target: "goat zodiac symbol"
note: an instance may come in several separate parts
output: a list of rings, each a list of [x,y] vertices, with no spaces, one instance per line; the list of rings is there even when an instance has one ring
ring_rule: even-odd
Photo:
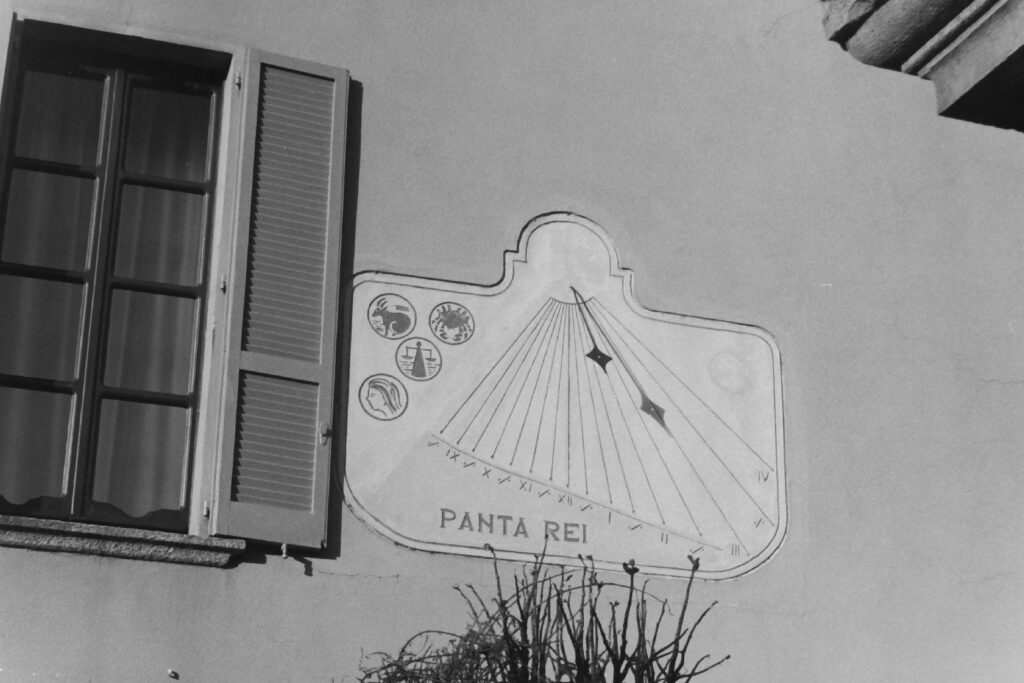
[[[416,319],[415,310],[408,300],[396,294],[388,293],[375,297],[368,308],[368,319],[371,326],[379,335],[388,339],[399,339],[411,332],[415,325]]]

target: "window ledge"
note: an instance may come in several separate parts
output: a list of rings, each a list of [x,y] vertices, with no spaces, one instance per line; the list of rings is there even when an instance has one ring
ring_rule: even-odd
[[[81,553],[135,559],[223,567],[246,548],[245,540],[224,538],[205,538],[180,534],[55,520],[39,519],[0,515],[0,546]]]

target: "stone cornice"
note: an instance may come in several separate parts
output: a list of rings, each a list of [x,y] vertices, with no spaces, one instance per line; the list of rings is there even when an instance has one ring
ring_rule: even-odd
[[[843,44],[852,36],[868,17],[880,6],[884,4],[887,0],[826,0],[825,6],[824,25],[827,36],[830,40]]]
[[[882,4],[878,4],[869,15],[862,17],[858,26],[842,42],[846,50],[860,62],[885,68],[898,69],[906,59],[914,53],[970,3],[970,0],[890,0]]]
[[[826,34],[862,63],[901,71],[933,81],[936,88],[939,112],[947,116],[995,126],[1024,130],[1024,56],[1024,0],[827,0],[824,22]]]

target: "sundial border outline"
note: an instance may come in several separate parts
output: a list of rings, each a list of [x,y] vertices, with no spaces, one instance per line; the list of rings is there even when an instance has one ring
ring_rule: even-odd
[[[529,240],[536,231],[550,223],[572,223],[590,232],[600,239],[609,257],[608,277],[621,280],[623,299],[632,312],[638,316],[662,322],[716,331],[725,331],[758,338],[770,347],[772,358],[772,404],[774,412],[775,475],[777,483],[778,516],[775,522],[775,531],[766,546],[743,562],[727,570],[698,570],[697,579],[730,580],[749,573],[762,566],[781,548],[788,534],[789,517],[788,482],[785,459],[784,396],[781,353],[772,335],[760,326],[700,316],[649,309],[641,305],[634,291],[634,271],[622,265],[615,244],[602,227],[583,215],[566,211],[538,214],[521,228],[515,249],[504,249],[502,277],[490,285],[442,278],[424,277],[381,270],[360,271],[353,276],[351,290],[364,283],[392,284],[419,290],[490,297],[503,294],[515,280],[516,264],[527,264]],[[481,545],[413,539],[387,525],[360,503],[350,486],[346,475],[343,481],[345,503],[356,517],[385,538],[416,550],[437,553],[449,553],[456,547],[462,555],[490,558],[493,554]],[[512,561],[532,561],[536,552],[496,549],[492,552],[500,559]],[[687,577],[690,572],[681,566],[646,565],[662,576]],[[605,570],[620,569],[620,561],[594,559],[595,567]],[[563,555],[549,549],[546,556],[578,562],[578,555]]]

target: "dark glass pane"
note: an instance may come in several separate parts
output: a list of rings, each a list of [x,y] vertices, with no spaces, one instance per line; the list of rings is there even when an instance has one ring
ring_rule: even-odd
[[[127,185],[122,194],[115,271],[118,276],[135,279],[194,286],[199,284],[204,230],[205,204],[203,195]]]
[[[95,166],[97,158],[97,146],[100,135],[104,81],[82,77],[30,71],[26,70],[16,137],[16,155],[76,165]]]
[[[189,393],[192,381],[197,302],[187,298],[114,290],[112,300],[104,382],[107,386],[144,390],[182,395]]]
[[[12,374],[63,381],[75,380],[82,302],[83,285],[6,275],[0,275],[0,373]]]
[[[5,262],[69,270],[82,271],[86,269],[95,184],[94,180],[16,169],[12,176],[1,254]]]
[[[209,95],[185,94],[137,86],[132,88],[125,164],[128,172],[191,181],[204,181],[207,176],[207,152],[211,99]]]
[[[184,506],[189,424],[189,409],[105,399],[101,404],[96,457],[91,498],[97,502],[112,504],[134,518],[158,510],[178,510]]]
[[[0,495],[10,503],[21,504],[41,496],[57,497],[63,496],[70,420],[73,400],[70,395],[0,386],[0,491]]]

